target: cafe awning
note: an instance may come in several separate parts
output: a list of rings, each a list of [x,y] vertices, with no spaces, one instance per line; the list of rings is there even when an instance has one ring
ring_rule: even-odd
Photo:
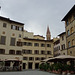
[[[46,60],[42,60],[42,62],[54,61],[63,60],[75,60],[75,56],[65,55],[61,55],[56,57],[45,59]]]

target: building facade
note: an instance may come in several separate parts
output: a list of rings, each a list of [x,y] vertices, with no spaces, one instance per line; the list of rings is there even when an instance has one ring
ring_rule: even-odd
[[[67,51],[66,42],[66,32],[62,32],[62,33],[58,35],[60,39],[60,47],[61,55],[67,55]]]
[[[55,57],[61,55],[60,46],[60,39],[59,39],[55,41],[54,44],[54,54],[53,52],[54,56]]]
[[[75,56],[75,4],[71,9],[62,20],[63,21],[65,21],[65,25],[66,35],[66,40],[67,44],[66,42],[67,50],[68,55],[70,55]]]
[[[5,61],[5,66],[9,66],[8,67],[12,65],[11,63],[13,60],[13,63],[14,61],[13,66],[20,66],[18,65],[22,64],[22,60],[23,58],[21,53],[22,51],[22,42],[23,38],[22,40],[23,36],[23,32],[24,24],[22,23],[11,20],[9,18],[1,17],[0,15],[0,61]]]
[[[34,35],[33,37],[34,39],[38,39],[45,40],[45,37],[38,35]]]
[[[2,17],[0,15],[0,63],[3,62],[4,62],[4,66],[6,70],[14,70],[12,69],[16,70],[29,69],[38,69],[39,67],[40,61],[44,59],[53,57],[53,40],[49,39],[51,40],[45,40],[45,37],[39,35],[35,35],[31,32],[29,32],[25,30],[24,29],[24,24],[16,21],[14,21],[8,18]],[[1,64],[0,66],[1,68]]]
[[[46,59],[46,58],[50,58],[53,57],[53,40],[46,40],[40,39],[40,35],[39,38],[37,35],[38,39],[34,39],[33,37],[33,39],[25,38],[23,40],[24,43],[23,48],[23,52],[22,50],[23,54],[23,69],[38,69],[39,68],[39,64],[42,63],[39,61]]]
[[[29,32],[26,30],[24,30],[23,33],[23,38],[33,38],[34,36],[33,32]]]

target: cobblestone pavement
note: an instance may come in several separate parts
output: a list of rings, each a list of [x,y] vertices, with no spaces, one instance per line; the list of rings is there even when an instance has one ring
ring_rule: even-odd
[[[34,70],[35,71],[28,70],[30,71],[26,71],[16,72],[0,72],[0,75],[60,75],[58,74],[54,74],[46,72]]]

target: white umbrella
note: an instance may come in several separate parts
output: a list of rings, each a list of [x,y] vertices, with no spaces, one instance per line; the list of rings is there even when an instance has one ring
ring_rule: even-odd
[[[51,60],[62,59],[60,60],[65,59],[75,59],[75,56],[65,55],[61,55],[56,57],[50,58],[48,58],[44,60],[42,60],[42,62],[53,61]]]

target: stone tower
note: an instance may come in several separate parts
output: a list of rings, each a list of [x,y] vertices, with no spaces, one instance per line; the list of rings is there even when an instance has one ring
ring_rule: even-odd
[[[51,40],[51,36],[49,28],[49,26],[47,26],[47,31],[46,36],[46,40]]]

